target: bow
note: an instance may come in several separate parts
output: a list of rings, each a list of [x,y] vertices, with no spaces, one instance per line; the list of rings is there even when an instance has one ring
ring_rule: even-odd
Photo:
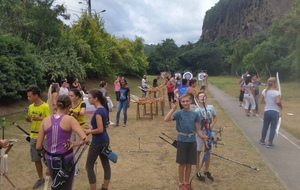
[[[278,136],[279,131],[281,124],[281,116],[279,116],[279,117],[276,128],[276,135]],[[276,76],[277,80],[277,84],[280,95],[281,97],[281,89],[279,77],[279,73],[277,71]]]

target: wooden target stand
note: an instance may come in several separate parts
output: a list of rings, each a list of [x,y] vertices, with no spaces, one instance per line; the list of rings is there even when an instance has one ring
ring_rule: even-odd
[[[13,182],[10,179],[7,175],[6,172],[7,174],[8,167],[7,162],[8,164],[8,153],[12,147],[14,145],[11,143],[9,143],[8,146],[0,149],[0,184],[3,184],[3,178],[5,178],[12,186],[15,190],[17,189]]]

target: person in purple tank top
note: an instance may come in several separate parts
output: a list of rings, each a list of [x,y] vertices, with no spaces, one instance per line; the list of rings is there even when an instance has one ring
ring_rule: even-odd
[[[37,150],[43,150],[43,140],[46,135],[47,145],[46,156],[48,167],[53,181],[58,172],[63,166],[64,164],[74,160],[73,147],[78,146],[82,143],[87,143],[88,141],[87,135],[84,132],[75,118],[67,114],[71,105],[71,100],[68,95],[60,95],[57,100],[57,112],[49,117],[44,118],[42,122],[39,130],[37,142],[36,147]],[[73,174],[69,176],[63,188],[65,190],[72,190],[74,175],[74,169]],[[72,133],[73,131],[80,137],[81,141],[75,142],[70,141]]]

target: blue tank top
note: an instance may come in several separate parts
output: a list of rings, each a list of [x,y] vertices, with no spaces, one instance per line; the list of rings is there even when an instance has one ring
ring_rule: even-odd
[[[189,87],[190,86],[185,85],[183,86],[178,87],[179,92],[179,96],[181,96],[186,92]]]
[[[52,114],[50,117],[51,121],[51,125],[45,132],[47,139],[47,152],[54,154],[62,154],[67,152],[68,150],[64,148],[64,144],[66,143],[68,139],[71,139],[72,131],[67,131],[62,128],[61,129],[60,123],[62,119],[65,115],[61,115],[59,118],[55,118]],[[65,156],[65,158],[69,158],[73,156],[73,153]],[[47,159],[50,159],[50,157],[47,153]]]

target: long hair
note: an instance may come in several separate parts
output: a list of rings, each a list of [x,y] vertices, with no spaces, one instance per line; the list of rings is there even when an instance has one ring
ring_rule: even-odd
[[[98,100],[101,104],[103,107],[107,102],[106,96],[105,98],[102,93],[99,89],[93,89],[89,91],[89,95],[90,93],[92,97],[95,98],[97,97]]]
[[[267,92],[267,91],[271,89],[270,88],[274,86],[277,82],[277,78],[275,77],[270,77],[267,82],[267,88],[265,92],[265,96]]]

